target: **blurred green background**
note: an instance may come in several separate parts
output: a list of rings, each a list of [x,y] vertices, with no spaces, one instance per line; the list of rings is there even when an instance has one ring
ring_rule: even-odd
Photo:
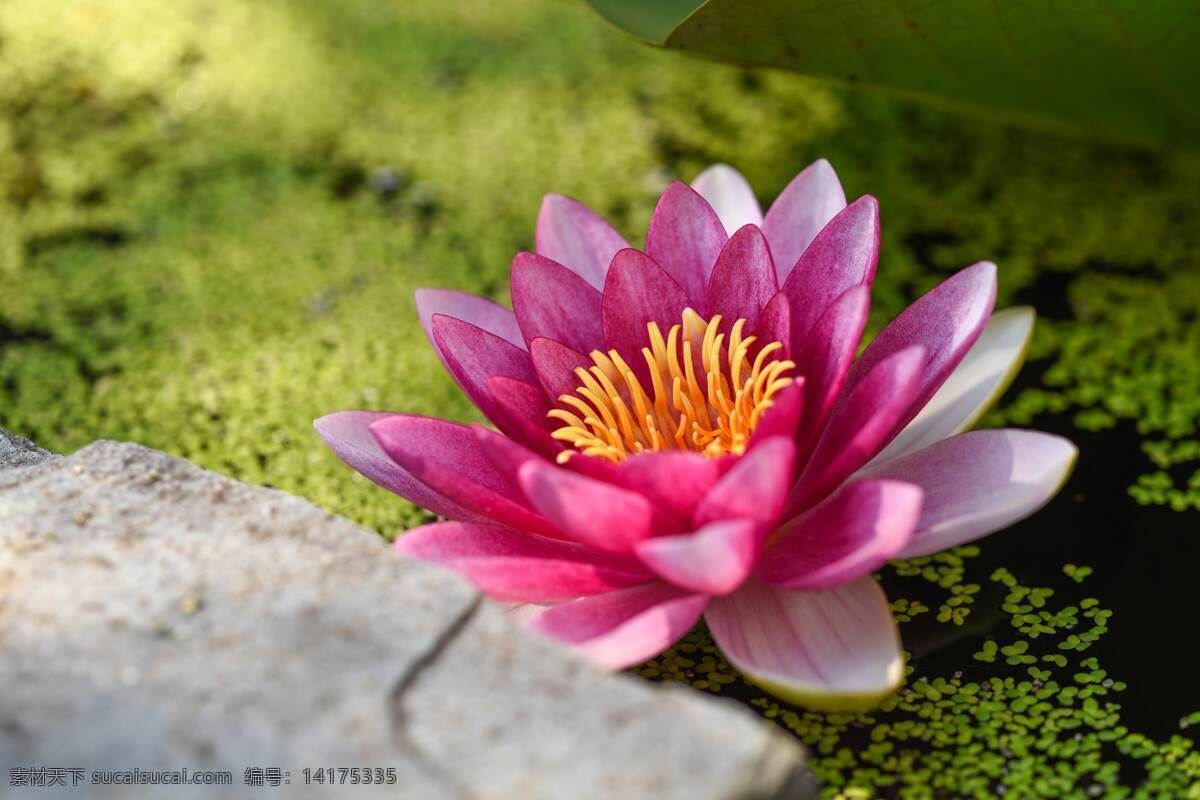
[[[311,430],[311,419],[336,409],[377,408],[471,419],[476,415],[440,367],[416,322],[411,291],[422,285],[479,291],[505,303],[511,255],[531,247],[539,198],[549,190],[576,196],[603,214],[638,245],[660,190],[718,160],[741,168],[767,204],[805,164],[822,155],[834,163],[850,196],[871,192],[882,202],[884,244],[876,287],[872,329],[950,272],[985,257],[1000,264],[1001,305],[1032,301],[1040,316],[1030,365],[989,423],[1033,424],[1072,434],[1083,446],[1081,468],[1109,476],[1097,520],[1130,521],[1128,508],[1153,507],[1194,530],[1200,486],[1200,159],[1187,153],[1098,144],[976,120],[787,75],[704,64],[638,45],[571,0],[342,0],[136,0],[8,1],[0,6],[0,425],[65,453],[100,437],[137,441],[249,481],[293,491],[392,537],[425,513],[373,486],[338,462]],[[845,731],[868,722],[789,712],[821,755],[822,778],[845,781],[855,763],[837,743]],[[1129,745],[1174,792],[1189,782],[1200,793],[1200,760],[1188,747],[1142,741]],[[960,594],[962,554],[898,571]],[[1099,781],[1091,762],[1069,753],[1072,775]],[[1071,488],[1047,525],[1070,525]],[[1129,536],[1130,530],[1075,530],[1075,538]],[[952,753],[971,771],[979,761],[965,745]],[[1124,646],[1125,670],[1137,670],[1141,651]],[[1057,761],[1041,760],[1029,775],[1056,775]],[[1198,711],[1169,698],[1164,715]],[[921,725],[935,706],[913,705],[911,715]],[[1131,636],[1160,629],[1126,622]],[[892,763],[889,775],[917,774]],[[875,758],[864,740],[855,753]],[[659,678],[677,667],[651,666]]]

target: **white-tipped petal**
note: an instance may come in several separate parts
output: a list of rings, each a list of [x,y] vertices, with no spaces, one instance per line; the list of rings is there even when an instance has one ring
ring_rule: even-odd
[[[693,189],[703,197],[716,212],[728,235],[732,237],[735,232],[745,225],[752,224],[762,227],[763,215],[759,203],[746,179],[734,168],[725,164],[714,164],[702,172],[691,184]]]
[[[942,441],[909,456],[862,470],[859,477],[895,479],[918,485],[925,493],[920,519],[909,543],[896,557],[905,558],[926,555],[978,539],[1006,527],[1035,512],[1055,496],[1067,479],[1079,454],[1073,443],[1059,436],[1034,431],[1004,429],[967,432]]]
[[[872,466],[908,455],[970,428],[989,410],[1009,386],[1025,361],[1034,328],[1035,312],[1031,307],[1014,307],[994,313],[980,337],[944,383],[920,412],[873,461]]]
[[[708,627],[725,656],[745,677],[786,701],[817,710],[866,710],[878,704],[899,686],[904,676],[904,660],[898,633],[883,592],[876,581],[870,576],[834,588],[816,591],[794,591],[769,587],[753,579],[729,596],[713,598],[704,613]]]

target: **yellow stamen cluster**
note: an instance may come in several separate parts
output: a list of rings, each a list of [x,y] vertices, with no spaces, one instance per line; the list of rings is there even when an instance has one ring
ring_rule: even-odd
[[[551,435],[575,448],[559,454],[558,461],[564,463],[576,451],[618,462],[632,454],[673,449],[696,451],[708,457],[743,453],[752,432],[776,395],[793,380],[785,374],[796,366],[790,361],[777,359],[783,344],[774,341],[758,349],[752,360],[756,336],[743,337],[746,319],[737,320],[727,336],[719,331],[722,319],[718,314],[707,322],[691,309],[684,310],[682,324],[673,325],[665,338],[656,322],[647,324],[649,346],[642,349],[652,385],[652,397],[644,388],[634,372],[615,350],[591,352],[594,366],[574,370],[580,384],[574,395],[566,394],[558,398],[563,407],[552,409],[548,415],[563,425]]]

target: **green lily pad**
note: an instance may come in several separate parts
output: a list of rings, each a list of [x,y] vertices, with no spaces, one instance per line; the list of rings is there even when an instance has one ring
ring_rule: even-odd
[[[683,18],[693,11],[700,3],[696,0],[657,0],[651,3],[644,0],[595,0],[590,3],[599,14],[616,26],[640,38],[657,43],[663,41]]]
[[[941,103],[991,112],[1013,121],[1042,126],[1066,127],[1110,137],[1189,143],[1200,141],[1200,31],[1200,7],[1185,0],[1162,0],[1152,3],[1121,0],[1050,4],[1042,0],[856,0],[834,3],[815,0],[718,0],[647,3],[630,0],[588,0],[608,20],[647,41],[707,59],[748,66],[769,66],[832,79],[852,85],[872,86]]]

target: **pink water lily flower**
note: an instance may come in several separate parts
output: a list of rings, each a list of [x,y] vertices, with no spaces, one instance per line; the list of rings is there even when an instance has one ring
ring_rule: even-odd
[[[559,195],[546,196],[537,221],[536,253],[518,253],[511,268],[512,311],[486,299],[450,290],[420,290],[415,297],[420,321],[451,376],[497,429],[398,413],[349,411],[320,418],[315,427],[341,459],[380,485],[448,519],[401,535],[397,549],[459,572],[493,599],[523,604],[531,626],[613,670],[657,656],[703,618],[722,652],[745,676],[787,700],[822,709],[869,708],[900,685],[904,655],[886,599],[872,573],[891,559],[925,555],[986,536],[1037,510],[1059,490],[1075,461],[1076,449],[1061,437],[1023,430],[967,431],[1006,387],[1023,360],[1033,325],[1033,310],[1018,307],[993,314],[997,269],[983,261],[953,275],[902,312],[858,355],[880,243],[878,204],[868,195],[848,205],[835,171],[822,159],[798,174],[764,215],[744,177],[726,165],[713,166],[691,184],[669,185],[651,217],[644,251],[632,248],[606,221],[579,203]]]

